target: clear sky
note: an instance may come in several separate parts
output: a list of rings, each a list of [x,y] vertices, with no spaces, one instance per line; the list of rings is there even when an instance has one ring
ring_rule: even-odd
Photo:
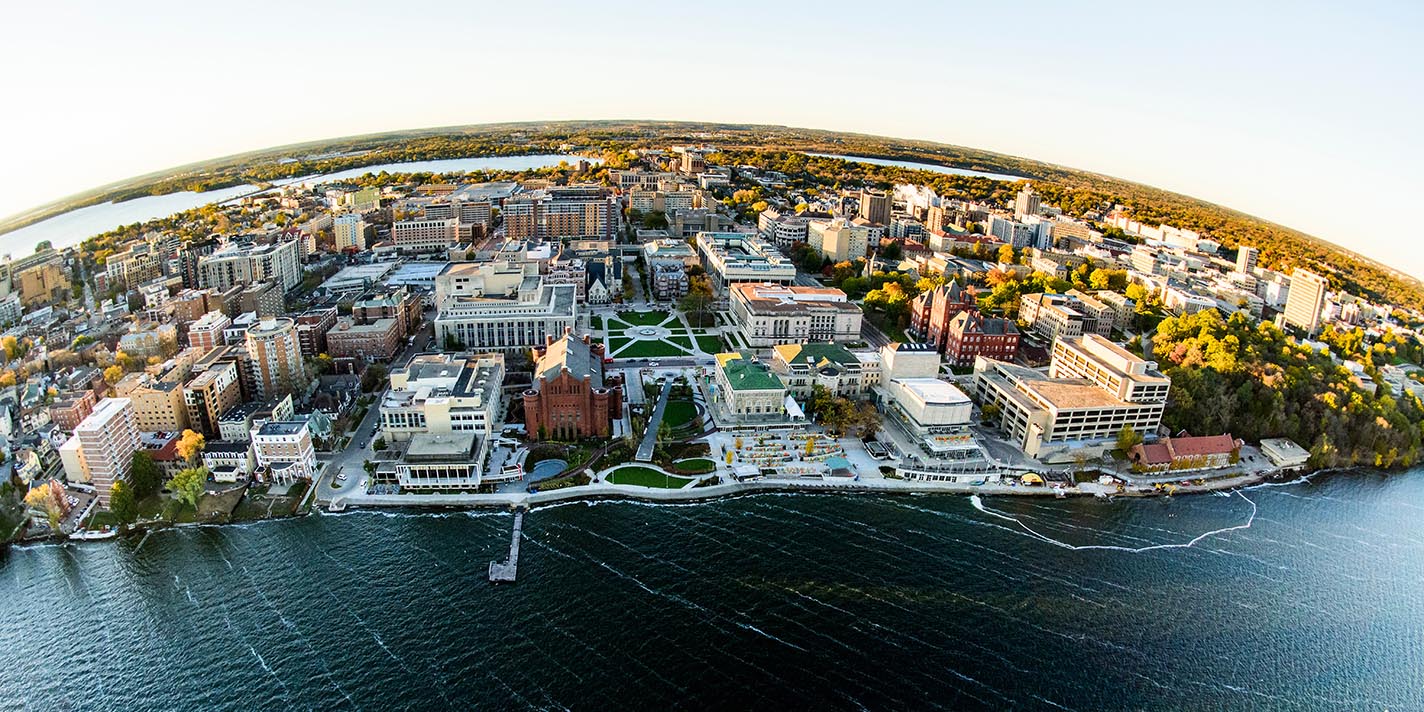
[[[1310,232],[1424,277],[1424,255],[1411,214],[1424,190],[1418,168],[1424,157],[1424,2],[983,3],[747,2],[684,3],[506,2],[51,2],[8,6],[0,59],[1,216],[105,183],[193,161],[286,143],[394,129],[510,120],[640,118],[772,123],[943,141],[1089,169],[1197,196]]]

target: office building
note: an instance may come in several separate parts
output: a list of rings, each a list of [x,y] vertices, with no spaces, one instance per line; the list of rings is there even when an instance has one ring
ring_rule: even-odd
[[[443,253],[458,242],[458,221],[452,218],[447,219],[416,219],[399,221],[392,224],[392,240],[397,250],[404,254]]]
[[[424,354],[413,357],[405,367],[394,369],[390,374],[390,386],[379,406],[382,436],[391,442],[407,441],[418,435],[447,435],[461,433],[475,433],[487,438],[492,433],[499,416],[504,375],[504,357],[496,352],[474,355]]]
[[[741,233],[711,232],[698,232],[695,241],[702,264],[710,279],[716,294],[725,296],[729,285],[746,282],[792,284],[796,277],[796,266],[769,245],[752,235]]]
[[[1284,319],[1287,324],[1298,328],[1310,335],[1314,335],[1319,329],[1321,322],[1321,312],[1324,306],[1328,282],[1326,278],[1301,268],[1295,268],[1290,279],[1290,285],[1285,304]]]
[[[435,321],[435,335],[438,344],[457,348],[481,350],[489,349],[510,350],[528,349],[543,344],[548,335],[560,335],[575,324],[577,313],[576,288],[567,284],[546,285],[539,276],[526,279],[514,299],[457,298],[447,300]]]
[[[1005,361],[1013,361],[1017,355],[1020,337],[1018,330],[1011,320],[994,317],[985,317],[976,311],[960,311],[951,319],[945,330],[944,353],[946,362],[954,366],[965,367],[972,366],[979,356]]]
[[[982,357],[975,364],[975,387],[983,404],[999,408],[999,428],[1028,455],[1045,461],[1068,461],[1075,457],[1096,457],[1109,448],[1126,425],[1139,433],[1153,433],[1160,423],[1171,381],[1156,370],[1156,362],[1144,361],[1096,334],[1074,339],[1059,339],[1055,344],[1048,374]]]
[[[771,371],[776,374],[792,396],[803,399],[811,397],[814,387],[819,386],[834,395],[849,398],[861,398],[867,394],[868,389],[879,382],[880,362],[878,357],[864,358],[840,345],[829,343],[792,343],[772,347]]]
[[[807,244],[826,258],[836,263],[865,258],[871,243],[870,228],[850,223],[841,218],[836,218],[831,220],[812,220],[808,222],[807,233]]]

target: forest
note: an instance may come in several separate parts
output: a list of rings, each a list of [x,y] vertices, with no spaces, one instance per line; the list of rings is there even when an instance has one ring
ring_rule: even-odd
[[[1188,316],[1170,317],[1160,323],[1150,348],[1162,371],[1172,379],[1169,405],[1162,423],[1174,432],[1185,430],[1195,434],[1228,433],[1251,442],[1270,437],[1287,437],[1310,450],[1312,467],[1360,465],[1388,468],[1407,467],[1419,462],[1424,434],[1424,406],[1408,392],[1396,398],[1382,382],[1373,360],[1365,364],[1364,375],[1373,379],[1373,384],[1364,381],[1323,352],[1295,342],[1271,323],[1256,323],[1240,312],[1225,319],[1214,309]],[[1391,356],[1381,350],[1380,358]]]

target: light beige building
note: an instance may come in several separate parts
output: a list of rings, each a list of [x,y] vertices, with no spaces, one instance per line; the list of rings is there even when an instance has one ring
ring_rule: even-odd
[[[807,242],[814,249],[834,262],[850,261],[867,256],[871,232],[868,228],[850,223],[840,218],[831,220],[811,220],[807,225]]]
[[[1140,433],[1153,433],[1160,423],[1171,381],[1157,370],[1154,362],[1142,360],[1095,334],[1075,339],[1060,338],[1055,344],[1049,374],[982,357],[976,360],[974,386],[984,407],[994,406],[999,412],[999,427],[1029,456],[1048,462],[1066,462],[1078,457],[1096,458],[1112,446],[1125,425]]]
[[[730,286],[732,317],[748,346],[759,347],[814,341],[831,341],[848,342],[860,340],[863,314],[860,308],[848,301],[844,292],[836,288],[792,286],[773,284],[741,283]]]
[[[97,404],[93,412],[80,423],[69,443],[64,446],[72,453],[60,455],[66,466],[66,476],[74,481],[89,482],[95,487],[100,506],[108,508],[111,486],[118,481],[126,481],[131,470],[133,454],[140,448],[139,432],[132,403],[128,398],[106,398]],[[76,465],[78,470],[68,469]]]
[[[504,374],[504,356],[498,352],[458,357],[448,354],[421,355],[414,357],[406,367],[393,370],[390,375],[390,386],[379,407],[382,434],[388,441],[406,441],[419,434],[442,434],[472,432],[488,438],[498,417]]]
[[[1313,335],[1319,330],[1321,322],[1321,312],[1324,306],[1328,282],[1326,278],[1304,269],[1296,268],[1292,274],[1284,311],[1284,319],[1287,324],[1300,328],[1308,334]]]
[[[145,432],[160,432],[179,433],[188,427],[188,412],[184,397],[184,390],[181,384],[167,381],[155,381],[135,389],[128,395],[133,405],[138,430]]]
[[[458,220],[453,218],[447,219],[417,219],[394,222],[392,226],[392,239],[397,249],[403,253],[420,253],[443,252],[458,241]]]

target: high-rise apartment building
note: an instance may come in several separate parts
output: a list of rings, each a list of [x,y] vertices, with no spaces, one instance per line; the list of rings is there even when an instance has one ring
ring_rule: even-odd
[[[210,311],[188,326],[188,342],[191,347],[206,349],[212,349],[224,343],[223,333],[232,325],[232,321],[222,311]]]
[[[1041,207],[1041,197],[1033,190],[1031,186],[1025,186],[1016,196],[1014,206],[1015,217],[1030,216],[1037,216]]]
[[[859,203],[858,216],[876,225],[886,225],[890,223],[892,197],[889,193],[876,191],[861,191],[859,195]]]
[[[1257,265],[1259,254],[1259,249],[1250,246],[1242,245],[1238,247],[1236,267],[1236,271],[1247,274],[1251,274]]]
[[[1321,312],[1324,306],[1328,282],[1326,278],[1304,269],[1296,268],[1292,274],[1284,312],[1284,318],[1286,323],[1299,328],[1312,335],[1318,331],[1321,321]]]
[[[338,251],[359,251],[367,249],[366,236],[367,225],[360,214],[345,214],[336,217],[333,222],[334,244]]]
[[[305,384],[305,372],[298,335],[293,318],[283,318],[265,319],[246,331],[246,346],[251,362],[257,395],[264,399],[286,394]]]
[[[77,426],[73,438],[64,447],[77,450],[78,473],[69,471],[75,463],[66,458],[66,475],[72,480],[90,482],[95,488],[100,506],[108,508],[111,488],[114,482],[127,480],[132,466],[132,456],[140,447],[139,431],[132,402],[126,398],[107,398],[97,404],[93,412]]]

